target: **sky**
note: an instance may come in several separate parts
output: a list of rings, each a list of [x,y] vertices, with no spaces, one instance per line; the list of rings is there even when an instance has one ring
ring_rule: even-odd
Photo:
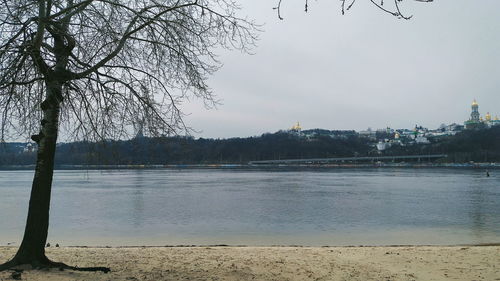
[[[181,106],[186,115],[185,122],[195,130],[194,137],[221,138],[254,136],[289,128],[299,121],[303,129],[320,128],[334,130],[364,130],[368,128],[413,128],[416,124],[433,129],[441,124],[462,123],[469,118],[471,102],[476,98],[482,116],[489,112],[494,116],[500,113],[500,0],[438,0],[432,3],[419,3],[408,0],[403,1],[402,8],[405,13],[413,15],[412,20],[402,20],[385,13],[375,7],[367,0],[358,0],[351,10],[341,16],[340,1],[324,0],[310,1],[309,12],[305,13],[302,1],[284,0],[282,10],[283,21],[277,18],[274,0],[240,0],[242,7],[241,13],[263,25],[257,45],[250,55],[235,51],[219,50],[218,55],[224,66],[207,81],[221,103],[216,109],[206,109],[201,101],[191,100]]]

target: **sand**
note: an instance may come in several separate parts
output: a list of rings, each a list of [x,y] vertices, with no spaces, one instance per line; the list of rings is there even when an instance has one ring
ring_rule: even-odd
[[[408,247],[401,247],[147,247],[125,248],[49,248],[46,253],[51,259],[82,267],[89,266],[109,266],[112,271],[107,274],[99,272],[83,272],[51,270],[25,270],[22,274],[22,280],[51,280],[55,281],[72,280],[190,280],[376,280],[500,280],[500,246],[458,246],[444,247],[428,246]],[[0,247],[0,262],[4,262],[15,254],[16,247]],[[11,280],[11,272],[0,272],[0,280]]]

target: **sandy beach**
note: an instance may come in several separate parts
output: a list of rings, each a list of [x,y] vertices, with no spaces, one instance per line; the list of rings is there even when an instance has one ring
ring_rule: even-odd
[[[112,268],[110,273],[49,270],[25,270],[22,274],[22,280],[155,280],[427,280],[500,280],[500,246],[456,246],[444,247],[428,246],[374,247],[148,247],[102,248],[64,247],[47,249],[47,255],[54,260],[81,267],[92,266],[106,266]],[[0,247],[0,262],[6,261],[15,254],[16,247]],[[12,271],[0,272],[0,280],[11,280]]]

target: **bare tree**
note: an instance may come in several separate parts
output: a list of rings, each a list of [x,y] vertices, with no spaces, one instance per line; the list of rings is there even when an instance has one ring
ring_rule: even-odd
[[[60,129],[72,137],[90,139],[124,138],[134,128],[140,127],[146,133],[152,135],[168,134],[186,129],[178,105],[191,95],[201,98],[209,105],[215,101],[205,81],[220,65],[214,52],[219,47],[247,51],[255,42],[256,24],[237,15],[239,7],[233,0],[18,0],[0,3],[0,101],[2,141],[7,134],[33,134],[30,138],[38,144],[36,167],[31,193],[28,216],[23,239],[17,254],[8,262],[0,266],[0,271],[24,264],[30,264],[37,268],[45,267],[76,268],[51,261],[46,257],[44,248],[48,235],[50,201],[56,143]],[[109,270],[108,268],[96,267],[79,270]]]

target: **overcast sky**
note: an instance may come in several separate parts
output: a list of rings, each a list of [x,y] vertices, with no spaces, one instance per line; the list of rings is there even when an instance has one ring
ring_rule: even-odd
[[[218,54],[225,65],[208,81],[222,104],[216,109],[208,110],[195,100],[183,105],[183,110],[190,115],[186,119],[187,124],[200,132],[194,136],[219,138],[252,136],[289,128],[298,120],[303,128],[346,129],[362,130],[368,128],[412,128],[416,124],[435,129],[442,123],[462,122],[469,118],[471,101],[477,99],[482,117],[488,112],[500,116],[500,0],[438,0],[433,3],[417,3],[407,0],[403,2],[404,11],[415,16],[410,21],[399,20],[377,9],[366,0],[358,0],[352,10],[342,17],[339,1],[326,0],[310,1],[310,11],[304,14],[302,1],[283,0],[283,22],[277,18],[273,0],[240,0],[243,6],[242,12],[265,26],[252,56],[238,52],[222,51]]]

